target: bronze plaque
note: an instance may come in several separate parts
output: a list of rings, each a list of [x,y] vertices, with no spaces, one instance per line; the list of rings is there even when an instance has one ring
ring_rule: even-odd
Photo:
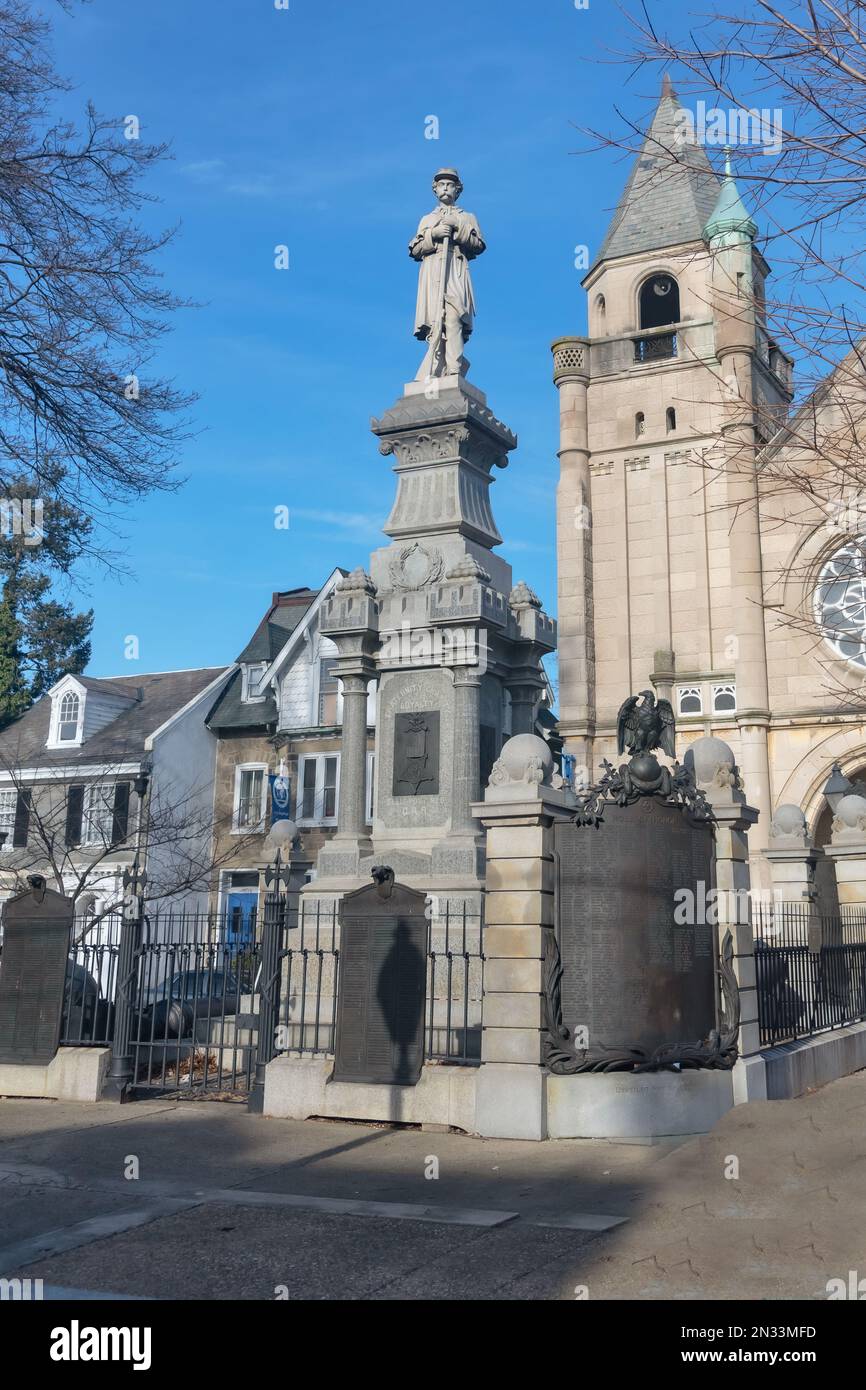
[[[0,960],[0,1063],[45,1064],[53,1059],[59,1046],[74,907],[73,901],[46,888],[41,895],[30,890],[8,901],[5,906],[3,951]]]
[[[427,961],[427,921],[424,894],[393,883],[389,897],[374,885],[346,895],[340,906],[341,929],[334,1080],[416,1085],[422,1067]]]
[[[413,713],[400,713],[395,716],[393,785],[392,792],[393,796],[418,795],[437,795],[439,791],[439,711]]]
[[[709,823],[693,821],[678,807],[647,797],[629,806],[606,805],[602,822],[598,827],[564,823],[554,827],[557,858],[557,918],[562,969],[561,990],[562,1019],[578,1046],[596,1056],[607,1051],[635,1048],[651,1054],[662,1047],[699,1042],[717,1025],[714,943],[715,929],[706,899],[713,885],[713,832]]]

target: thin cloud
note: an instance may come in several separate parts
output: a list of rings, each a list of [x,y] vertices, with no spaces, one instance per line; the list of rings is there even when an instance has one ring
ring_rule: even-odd
[[[265,173],[239,176],[229,168],[223,159],[211,159],[191,162],[180,167],[180,172],[198,185],[215,189],[233,196],[258,198],[275,196],[280,190],[273,174]]]
[[[382,533],[380,519],[369,514],[312,509],[290,508],[290,518],[299,518],[332,527],[344,534],[359,540],[379,537]]]
[[[224,161],[219,159],[193,162],[180,167],[180,172],[186,175],[196,182],[203,184],[213,184],[219,182],[221,174],[225,167]]]

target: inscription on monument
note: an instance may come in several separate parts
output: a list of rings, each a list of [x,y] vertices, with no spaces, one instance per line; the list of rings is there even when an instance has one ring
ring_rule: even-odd
[[[10,900],[4,908],[4,939],[0,977],[0,1063],[44,1064],[53,1060],[59,1043],[74,905],[71,900],[45,887],[42,879],[41,885]]]
[[[392,795],[399,796],[437,795],[439,791],[439,711],[400,713],[395,715],[393,781]]]
[[[340,907],[341,934],[334,1080],[409,1085],[417,1084],[422,1064],[427,962],[427,923],[425,894],[391,883],[389,896],[383,896],[383,889],[372,885],[346,895]]]
[[[555,846],[558,857],[557,910],[562,971],[562,1021],[569,1029],[588,1028],[590,1053],[637,1048],[651,1054],[660,1048],[704,1039],[717,1024],[711,927],[675,924],[676,891],[713,882],[713,836],[709,824],[694,822],[676,806],[648,798],[632,806],[607,805],[601,826],[562,824],[555,827]]]

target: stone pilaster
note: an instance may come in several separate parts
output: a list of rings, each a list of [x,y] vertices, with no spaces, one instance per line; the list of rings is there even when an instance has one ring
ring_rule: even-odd
[[[540,1139],[547,1136],[546,1103],[546,1073],[541,1062],[544,1018],[542,974],[546,934],[554,928],[554,873],[551,829],[556,819],[573,814],[571,794],[552,785],[554,778],[551,752],[543,740],[531,734],[508,740],[496,765],[484,798],[473,810],[487,831],[487,884],[483,946],[485,957],[482,1056],[476,1091],[476,1126],[483,1136]]]
[[[676,673],[676,661],[674,652],[667,649],[655,651],[653,670],[650,678],[658,699],[674,703],[673,687]]]
[[[770,830],[768,847],[763,854],[769,865],[774,899],[783,902],[793,902],[814,906],[817,895],[815,877],[817,861],[824,857],[821,849],[815,847],[808,832],[805,815],[800,808],[792,805],[784,805],[777,808]]]
[[[733,943],[733,968],[737,981],[740,999],[739,1059],[735,1065],[733,1079],[735,1104],[766,1098],[766,1073],[760,1047],[755,958],[751,911],[751,883],[748,834],[758,820],[759,811],[747,803],[740,785],[732,749],[721,740],[706,736],[692,744],[685,757],[686,766],[693,766],[696,779],[712,808],[715,820],[715,864],[717,899],[717,950],[730,930]]]
[[[866,798],[857,794],[850,794],[843,797],[837,806],[832,828],[831,843],[825,847],[825,856],[834,863],[840,908],[866,905]]]

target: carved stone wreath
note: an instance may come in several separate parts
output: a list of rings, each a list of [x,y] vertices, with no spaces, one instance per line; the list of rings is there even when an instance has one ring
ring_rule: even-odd
[[[428,549],[419,542],[413,542],[400,550],[399,554],[392,559],[389,566],[390,576],[395,589],[406,591],[418,590],[437,582],[442,576],[444,568],[444,559],[440,551],[435,548]]]

